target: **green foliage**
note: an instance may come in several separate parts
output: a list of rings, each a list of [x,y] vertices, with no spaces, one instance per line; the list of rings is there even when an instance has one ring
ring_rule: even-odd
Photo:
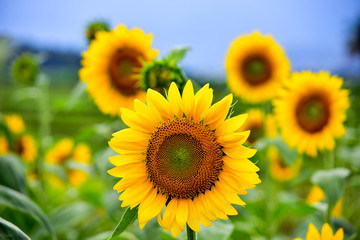
[[[0,239],[13,240],[30,240],[30,238],[16,226],[0,217]]]
[[[11,189],[7,187],[0,185],[0,206],[4,206],[24,213],[30,216],[35,220],[48,231],[51,235],[54,240],[55,238],[55,234],[49,220],[46,216],[42,211],[39,206],[26,196],[25,195]]]
[[[337,169],[325,170],[320,170],[314,173],[314,174],[311,179],[312,183],[318,185],[324,192],[327,200],[327,202],[328,200],[333,207],[343,194],[344,188],[345,179],[350,175],[350,171],[348,169],[342,168],[335,168]]]
[[[123,233],[129,225],[131,225],[137,218],[138,211],[138,207],[135,207],[132,209],[131,210],[129,206],[124,213],[121,219],[109,238],[107,239],[110,240],[119,240],[119,235]]]
[[[175,48],[170,51],[166,58],[169,62],[171,64],[176,64],[183,59],[188,51],[192,49],[189,47],[178,47],[180,48]]]
[[[86,31],[86,37],[89,42],[89,43],[96,38],[96,33],[100,31],[109,31],[109,25],[107,22],[103,21],[93,21],[88,24]]]
[[[16,155],[12,154],[6,154],[8,155],[0,156],[0,185],[2,185],[23,193],[25,193],[25,172],[21,159],[19,159]]]
[[[34,55],[33,55],[29,53],[23,53],[23,54],[16,58],[12,65],[12,76],[16,82],[22,85],[33,85],[36,79],[39,72],[39,68],[37,60]]]

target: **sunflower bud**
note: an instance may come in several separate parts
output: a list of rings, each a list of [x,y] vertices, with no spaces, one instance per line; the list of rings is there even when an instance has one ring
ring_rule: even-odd
[[[96,38],[96,33],[100,31],[109,31],[109,26],[107,22],[103,21],[96,21],[88,24],[86,31],[86,37],[89,43]]]
[[[23,54],[16,58],[12,65],[12,76],[16,82],[17,82],[22,85],[31,85],[34,83],[39,72],[39,68],[37,60],[34,55],[33,55],[29,53],[23,53]]]
[[[179,89],[183,89],[186,83],[186,78],[184,74],[180,68],[176,65],[165,59],[166,60],[154,60],[151,62],[146,64],[141,72],[141,76],[140,76],[142,88],[145,91],[150,88],[155,90],[159,92],[164,96],[169,87],[171,83],[175,82]]]

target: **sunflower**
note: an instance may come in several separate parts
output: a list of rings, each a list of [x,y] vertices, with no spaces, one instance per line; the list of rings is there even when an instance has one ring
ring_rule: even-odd
[[[145,94],[141,89],[139,78],[140,72],[145,62],[149,62],[158,55],[158,51],[151,48],[152,38],[152,34],[145,34],[141,29],[137,28],[129,30],[123,25],[119,25],[117,28],[108,32],[98,32],[95,40],[92,41],[87,51],[83,53],[83,58],[82,63],[83,67],[79,72],[81,81],[88,83],[87,90],[92,96],[102,112],[113,115],[119,114],[120,107],[132,108],[134,99],[145,99]]]
[[[67,172],[67,177],[70,184],[71,185],[75,187],[78,187],[87,180],[89,176],[87,172],[81,169],[68,169]]]
[[[272,114],[268,114],[265,119],[265,135],[270,138],[275,138],[278,134],[278,129],[275,116]]]
[[[256,172],[260,169],[247,158],[252,157],[256,151],[242,145],[249,135],[249,131],[238,131],[247,118],[246,114],[226,119],[232,100],[231,94],[211,106],[214,91],[207,84],[194,95],[192,82],[188,80],[181,96],[175,83],[171,83],[166,100],[160,93],[149,88],[147,92],[147,105],[138,100],[134,102],[135,111],[121,108],[121,116],[124,122],[129,128],[114,133],[109,145],[120,154],[109,159],[116,167],[107,172],[113,176],[122,178],[113,188],[122,193],[118,199],[122,201],[122,207],[127,206],[133,208],[139,205],[138,214],[140,228],[144,227],[149,220],[157,216],[159,224],[167,231],[171,229],[172,235],[176,236],[183,230],[186,223],[193,231],[200,232],[200,222],[205,226],[211,226],[210,220],[223,219],[228,219],[228,215],[236,215],[237,211],[231,204],[246,205],[237,194],[247,194],[246,189],[250,189],[261,182]]]
[[[14,114],[7,114],[9,115],[4,115],[4,121],[7,126],[12,133],[14,134],[18,134],[22,133],[25,129],[24,123],[22,118],[20,115]]]
[[[15,151],[24,161],[29,163],[34,161],[38,155],[38,152],[36,142],[34,138],[30,135],[26,134],[21,136],[16,140],[15,145]]]
[[[71,157],[72,151],[74,144],[73,140],[69,138],[63,138],[49,150],[48,151],[45,156],[45,161],[52,164],[61,164],[63,163]]]
[[[255,32],[249,35],[241,36],[232,42],[228,51],[225,62],[225,66],[227,74],[227,81],[230,88],[235,94],[250,102],[262,102],[272,99],[275,95],[278,88],[282,85],[284,80],[287,79],[290,72],[290,64],[283,50],[270,35],[263,35],[258,32]]]
[[[263,112],[261,110],[257,109],[251,109],[246,112],[248,112],[248,116],[247,120],[242,126],[240,129],[241,131],[250,130],[250,135],[247,140],[248,144],[253,144],[262,137],[264,136],[265,130],[265,120],[264,122],[265,117]]]
[[[321,188],[316,185],[313,185],[306,199],[306,202],[309,204],[316,204],[324,200],[325,199],[325,195]],[[336,217],[340,217],[342,214],[342,210],[343,200],[342,196],[335,205],[332,212],[332,216],[338,218]]]
[[[328,223],[325,223],[322,228],[320,234],[319,232],[315,226],[311,223],[310,222],[308,229],[307,235],[306,236],[306,240],[343,240],[344,236],[344,233],[343,228],[339,228],[335,234],[336,235],[333,235],[333,231],[329,225]],[[293,240],[302,240],[301,238],[297,238]]]
[[[334,139],[345,134],[345,130],[343,123],[346,118],[346,111],[349,106],[349,94],[348,90],[341,89],[343,83],[342,79],[325,72],[316,73],[306,72],[294,73],[284,87],[279,93],[279,97],[274,101],[276,117],[284,139],[290,147],[296,147],[299,153],[305,153],[311,156],[316,156],[318,150],[330,150],[334,149],[335,143]]]
[[[268,148],[268,152],[267,153],[270,160],[270,172],[273,178],[280,181],[286,181],[290,180],[294,178],[298,175],[301,165],[301,159],[299,158],[296,159],[291,166],[288,166],[277,149],[277,148],[271,146],[271,147]]]
[[[91,159],[91,150],[87,144],[83,143],[79,143],[75,148],[72,157],[75,162],[77,162],[86,164],[90,163]]]
[[[4,136],[0,136],[0,156],[9,153],[10,150],[8,141],[7,140]]]

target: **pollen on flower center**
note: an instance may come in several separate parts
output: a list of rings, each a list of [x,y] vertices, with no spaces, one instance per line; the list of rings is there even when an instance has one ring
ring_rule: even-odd
[[[206,126],[200,123],[196,123],[188,119],[184,118],[171,120],[159,127],[150,140],[148,146],[146,153],[146,165],[150,180],[154,183],[160,193],[172,198],[191,198],[195,197],[200,193],[211,188],[211,187],[217,179],[222,169],[223,163],[222,157],[223,153],[218,142],[216,140],[215,134]]]
[[[241,64],[240,68],[242,73],[244,77],[248,83],[249,84],[253,86],[260,85],[266,82],[271,78],[272,70],[269,61],[264,57],[260,55],[251,55],[253,56],[246,57]]]
[[[296,108],[296,116],[298,123],[304,130],[312,133],[320,131],[326,126],[329,120],[330,116],[330,112],[329,105],[326,99],[318,94],[314,94],[316,95],[311,95],[303,97],[299,102]]]
[[[130,49],[123,48],[125,49],[119,49],[113,56],[110,60],[109,67],[109,74],[112,82],[119,91],[124,94],[129,95],[133,95],[137,93],[140,89],[138,77],[139,71],[142,66],[141,60],[142,56],[138,53]]]

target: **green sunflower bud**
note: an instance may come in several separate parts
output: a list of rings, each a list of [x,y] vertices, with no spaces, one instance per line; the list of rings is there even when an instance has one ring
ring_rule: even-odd
[[[87,38],[89,43],[93,40],[95,39],[96,35],[97,32],[102,31],[109,31],[109,26],[107,22],[103,21],[96,21],[88,24],[86,31],[86,38]]]
[[[159,92],[164,96],[169,87],[171,83],[174,82],[176,83],[179,89],[183,89],[185,85],[187,80],[184,73],[182,71],[175,63],[172,63],[166,59],[162,60],[154,60],[150,63],[146,63],[141,72],[140,77],[141,81],[141,85],[144,91],[150,88],[155,90]]]
[[[29,53],[23,53],[23,54],[16,58],[12,65],[11,70],[12,68],[12,76],[15,81],[22,85],[31,85],[34,83],[39,72],[39,67],[38,62],[36,58],[33,54]]]

